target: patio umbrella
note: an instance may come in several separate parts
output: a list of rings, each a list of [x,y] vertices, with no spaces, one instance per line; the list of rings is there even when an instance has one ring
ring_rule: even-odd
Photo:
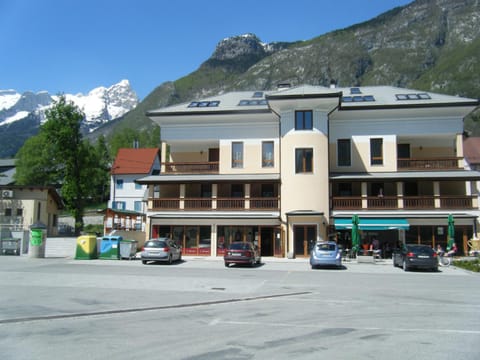
[[[455,234],[454,219],[452,214],[451,213],[448,217],[448,232],[447,251],[448,251],[451,249],[455,240]]]
[[[356,254],[358,252],[359,248],[359,241],[360,239],[358,226],[359,224],[359,219],[358,215],[354,214],[352,218],[352,232],[351,236],[352,240],[352,254]]]

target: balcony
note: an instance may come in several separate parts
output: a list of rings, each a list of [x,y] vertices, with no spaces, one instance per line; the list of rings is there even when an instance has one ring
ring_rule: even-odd
[[[401,158],[397,159],[397,166],[398,170],[410,170],[414,171],[437,170],[455,170],[459,169],[462,158],[458,157],[449,157],[445,158]]]
[[[174,211],[178,210],[187,211],[279,211],[280,199],[276,197],[246,198],[221,198],[151,198],[148,203],[150,211]]]
[[[474,209],[476,196],[447,196],[386,196],[382,197],[374,196],[366,196],[332,197],[332,210],[358,210],[362,209],[381,210],[404,209],[414,210],[435,209]]]
[[[165,162],[161,164],[165,174],[217,174],[219,171],[219,162]]]

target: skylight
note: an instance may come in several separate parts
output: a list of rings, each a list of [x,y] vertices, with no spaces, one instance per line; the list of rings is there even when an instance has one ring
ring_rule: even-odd
[[[259,91],[256,92],[255,91],[252,97],[255,98],[263,98],[263,92]]]
[[[198,107],[218,107],[220,103],[220,101],[192,101],[188,106],[189,108]]]
[[[361,91],[359,87],[354,87],[350,88],[350,94],[361,94]]]
[[[407,94],[397,94],[395,95],[398,101],[399,100],[426,100],[431,99],[430,95],[427,93],[409,93]]]
[[[371,102],[375,101],[375,99],[373,95],[366,95],[360,96],[362,95],[358,95],[356,96],[343,96],[342,98],[342,102]]]
[[[250,106],[267,105],[267,101],[266,99],[262,99],[254,100],[244,99],[246,100],[240,100],[239,104],[237,105],[242,106]]]

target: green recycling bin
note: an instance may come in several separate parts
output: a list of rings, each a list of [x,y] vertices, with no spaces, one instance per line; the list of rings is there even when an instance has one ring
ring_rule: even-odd
[[[30,258],[45,258],[46,232],[46,225],[42,223],[38,222],[31,225],[30,228],[30,239],[28,253]]]
[[[100,253],[99,259],[115,259],[117,260],[120,259],[120,242],[123,238],[120,236],[105,236],[101,238]]]
[[[83,260],[90,259],[98,259],[97,248],[97,240],[96,236],[92,235],[82,235],[77,238],[77,243],[76,250],[75,259]]]

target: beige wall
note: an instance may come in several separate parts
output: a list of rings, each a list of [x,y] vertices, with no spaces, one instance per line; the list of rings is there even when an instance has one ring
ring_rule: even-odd
[[[235,140],[224,140],[220,142],[220,165],[219,170],[220,174],[252,174],[279,173],[279,143],[277,139],[237,139]],[[274,141],[274,167],[262,167],[262,141]],[[243,167],[239,168],[232,168],[232,142],[243,142]]]
[[[22,216],[23,226],[25,230],[28,230],[31,225],[35,223],[40,222],[47,226],[47,234],[53,236],[58,234],[58,218],[59,210],[56,202],[46,189],[14,189],[13,192],[14,195],[12,199],[2,199],[2,209],[8,208],[12,209],[12,219],[16,217],[17,209],[22,209]],[[54,216],[57,216],[57,226],[54,227]]]

